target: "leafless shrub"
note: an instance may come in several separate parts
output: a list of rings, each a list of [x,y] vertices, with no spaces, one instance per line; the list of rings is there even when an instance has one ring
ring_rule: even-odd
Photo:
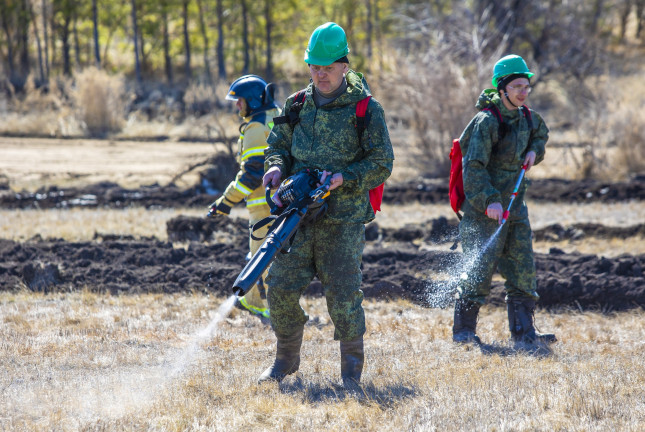
[[[435,16],[432,5],[415,9],[413,18],[405,11],[398,17],[405,34],[394,43],[397,49],[395,56],[396,75],[387,80],[393,84],[385,93],[403,102],[391,101],[402,122],[408,126],[411,135],[409,142],[415,152],[413,160],[420,165],[421,172],[427,176],[446,177],[449,173],[450,164],[448,159],[452,140],[458,137],[475,113],[474,106],[479,93],[489,79],[493,64],[507,46],[505,36],[487,30],[490,18],[488,9],[480,16],[476,17],[466,11],[459,11],[459,16],[444,17],[440,20]]]
[[[623,169],[626,174],[641,174],[645,173],[645,121],[643,120],[642,113],[645,107],[641,107],[640,109],[630,110],[624,116],[620,118],[620,122],[617,126],[623,132],[618,138],[617,144],[618,146],[618,156],[616,160],[617,166]]]
[[[639,85],[638,81],[627,78],[621,81],[611,78],[609,73],[599,77],[594,77],[570,86],[567,94],[575,108],[570,114],[574,120],[579,142],[585,146],[578,167],[578,177],[614,180],[645,171],[645,123],[641,115],[645,102],[638,92],[632,91]]]
[[[223,84],[210,85],[199,83],[194,83],[187,88],[184,95],[184,101],[186,108],[186,112],[191,115],[198,116],[207,114],[217,109],[221,109],[226,108],[225,97],[228,91],[228,87]]]
[[[412,136],[409,143],[417,153],[415,160],[423,166],[422,172],[427,175],[444,176],[448,174],[450,165],[448,159],[452,139],[458,137],[474,112],[475,93],[472,79],[467,78],[461,69],[446,57],[440,61],[430,60],[409,63],[401,62],[396,83],[396,88],[392,89],[404,103],[399,109],[399,113],[408,125]]]
[[[104,71],[93,67],[85,69],[76,76],[76,87],[73,95],[77,114],[79,120],[89,135],[95,137],[102,137],[110,133],[118,132],[123,128],[124,98],[124,87],[123,80],[119,77],[110,75]]]

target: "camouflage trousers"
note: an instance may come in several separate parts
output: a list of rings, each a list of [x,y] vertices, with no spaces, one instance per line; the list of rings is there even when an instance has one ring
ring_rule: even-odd
[[[363,224],[347,224],[329,223],[324,220],[299,228],[288,254],[279,254],[271,266],[266,281],[268,288],[268,299],[271,312],[271,324],[276,334],[284,336],[291,335],[308,321],[308,315],[300,305],[299,301],[302,294],[316,275],[322,282],[328,311],[335,326],[334,339],[344,341],[352,340],[365,334],[365,317],[362,305],[363,293],[360,289],[362,274],[360,269],[365,241],[365,228]]]
[[[459,281],[458,294],[460,299],[466,300],[483,304],[490,291],[493,274],[497,269],[505,280],[506,298],[529,298],[537,301],[539,297],[536,290],[536,273],[532,243],[532,232],[528,218],[517,220],[507,220],[497,237],[487,244],[499,227],[497,221],[480,214],[466,213],[460,223],[459,228],[463,251],[463,256],[465,272]]]

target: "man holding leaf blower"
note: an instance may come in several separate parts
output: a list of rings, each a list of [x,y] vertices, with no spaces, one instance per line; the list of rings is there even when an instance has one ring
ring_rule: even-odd
[[[299,369],[304,326],[309,317],[299,304],[300,297],[315,276],[319,278],[323,287],[329,313],[335,327],[334,339],[340,341],[341,377],[345,386],[360,382],[364,359],[363,336],[366,330],[364,311],[362,307],[363,293],[360,289],[362,253],[365,241],[365,224],[374,218],[375,212],[370,200],[370,191],[383,183],[390,176],[394,158],[382,106],[371,96],[363,75],[350,69],[348,57],[349,50],[344,30],[337,24],[329,22],[314,29],[304,55],[311,77],[309,86],[288,98],[284,107],[284,118],[274,119],[275,125],[267,141],[269,145],[265,152],[264,186],[277,187],[281,181],[305,170],[316,170],[322,174],[319,182],[330,181],[327,213],[312,222],[299,226],[287,254],[278,254],[266,279],[272,326],[277,339],[277,350],[274,363],[260,376],[259,381],[279,381]],[[366,111],[358,112],[361,103]]]
[[[479,343],[476,327],[479,310],[489,293],[493,274],[497,268],[505,279],[506,299],[510,331],[513,340],[520,348],[533,349],[556,340],[554,334],[541,334],[535,331],[533,319],[536,302],[539,297],[536,290],[536,274],[532,246],[532,234],[524,196],[528,182],[522,175],[543,160],[549,131],[540,115],[526,107],[525,103],[531,91],[530,79],[534,75],[520,56],[510,54],[500,59],[494,66],[492,81],[494,88],[483,90],[476,105],[479,111],[466,128],[459,139],[463,153],[463,185],[465,197],[462,207],[464,214],[459,226],[465,260],[474,260],[473,267],[460,279],[454,313],[453,340],[458,343]]]

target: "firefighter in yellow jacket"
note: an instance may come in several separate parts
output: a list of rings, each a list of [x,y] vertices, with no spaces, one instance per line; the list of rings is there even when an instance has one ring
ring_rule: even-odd
[[[267,146],[266,140],[273,125],[273,117],[279,115],[280,111],[274,99],[275,85],[255,75],[244,75],[231,84],[226,99],[236,101],[236,106],[243,121],[240,127],[240,137],[238,141],[238,161],[240,168],[235,178],[228,186],[220,198],[213,203],[209,214],[229,215],[232,207],[245,199],[249,214],[249,227],[270,215],[270,209],[266,201],[262,180],[264,173],[264,151]],[[269,312],[262,278],[257,285],[237,301],[235,305],[263,318],[269,318]],[[262,244],[262,240],[255,240],[250,237],[250,251],[252,256]],[[267,227],[252,233],[257,239],[266,236]]]

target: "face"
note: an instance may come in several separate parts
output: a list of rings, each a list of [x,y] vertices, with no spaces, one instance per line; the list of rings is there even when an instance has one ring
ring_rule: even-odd
[[[518,78],[512,81],[506,85],[506,92],[511,103],[516,106],[520,106],[524,104],[528,98],[531,91],[530,83],[528,79],[521,77],[523,78]]]
[[[341,63],[335,62],[328,66],[310,65],[309,66],[311,77],[315,86],[321,93],[326,94],[332,93],[339,88],[343,80],[343,78],[348,71],[349,68],[347,63]]]
[[[240,97],[240,98],[236,100],[236,104],[235,104],[237,108],[239,113],[242,117],[246,116],[247,104],[245,99]]]

